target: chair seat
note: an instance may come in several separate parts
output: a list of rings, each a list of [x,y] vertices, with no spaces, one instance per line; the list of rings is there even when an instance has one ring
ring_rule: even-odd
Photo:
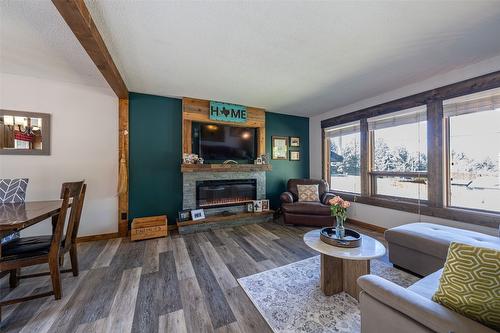
[[[52,236],[37,236],[35,237],[25,237],[16,239],[6,244],[2,244],[2,256],[0,261],[6,261],[39,256],[44,255],[48,255],[51,246]]]
[[[330,216],[331,213],[330,206],[322,204],[321,202],[293,202],[295,203],[282,204],[282,208],[285,213],[294,214],[313,215]]]

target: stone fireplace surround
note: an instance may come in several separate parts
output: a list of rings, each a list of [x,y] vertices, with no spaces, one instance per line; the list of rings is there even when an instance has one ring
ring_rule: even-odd
[[[203,171],[201,172],[193,172],[183,173],[183,209],[196,209],[196,181],[209,180],[223,180],[246,179],[255,179],[257,184],[257,191],[256,195],[258,200],[266,198],[266,171],[240,172],[209,172]],[[221,207],[205,209],[205,215],[208,216],[215,215],[222,212],[227,211],[234,213],[240,213],[246,211],[246,205],[237,206]]]

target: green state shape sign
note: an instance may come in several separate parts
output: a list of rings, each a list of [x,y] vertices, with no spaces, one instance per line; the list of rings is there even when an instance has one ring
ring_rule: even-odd
[[[213,101],[210,101],[209,118],[213,120],[223,121],[230,122],[236,122],[243,123],[247,121],[247,111],[245,106],[232,104]]]

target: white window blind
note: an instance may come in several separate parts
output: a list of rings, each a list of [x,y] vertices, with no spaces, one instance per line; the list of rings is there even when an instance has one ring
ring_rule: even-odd
[[[325,135],[327,138],[331,138],[336,137],[347,135],[360,132],[360,122],[358,121],[354,121],[356,122],[347,123],[331,127],[325,129]]]
[[[443,112],[445,117],[456,116],[470,113],[500,109],[500,88],[497,88],[481,92],[446,100],[443,103]]]
[[[368,120],[368,124],[369,130],[375,130],[397,126],[414,123],[426,120],[426,114],[427,110],[425,105],[421,106],[403,110],[402,111],[394,112],[388,114],[370,118]]]

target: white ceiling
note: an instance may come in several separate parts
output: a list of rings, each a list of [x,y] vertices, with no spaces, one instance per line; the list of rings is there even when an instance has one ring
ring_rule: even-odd
[[[56,9],[50,0],[37,1],[0,0],[0,72],[41,78],[102,87],[109,87],[96,67]]]
[[[270,111],[301,115],[314,115],[426,79],[500,54],[500,3],[496,1],[431,2],[425,1],[400,2],[396,1],[266,2],[225,2],[86,0],[92,15],[130,91],[167,96],[189,96],[262,107]],[[2,37],[1,70],[23,74],[58,76],[69,81],[78,80],[101,86],[103,81],[83,50],[49,1],[8,1],[1,1]]]

